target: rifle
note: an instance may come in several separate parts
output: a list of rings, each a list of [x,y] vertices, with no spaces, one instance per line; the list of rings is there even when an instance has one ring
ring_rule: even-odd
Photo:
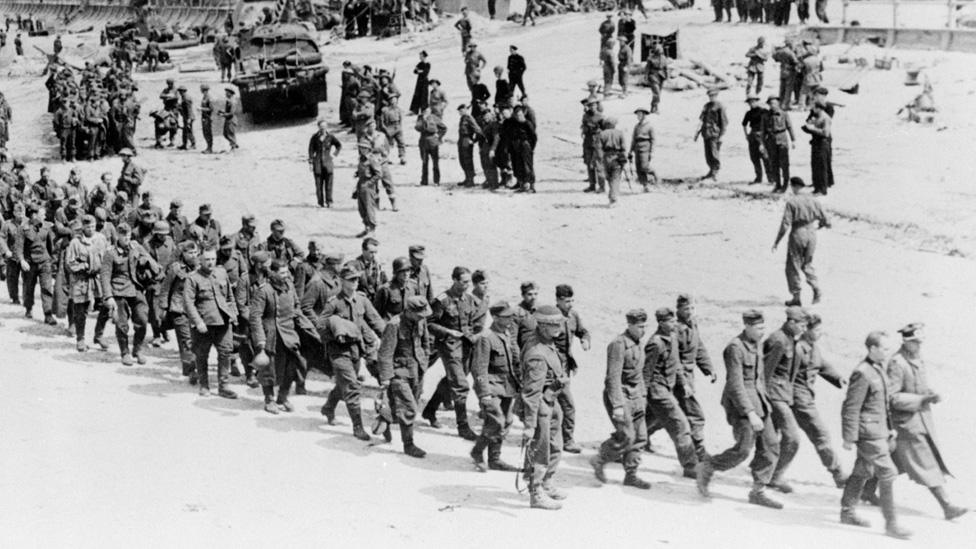
[[[623,164],[622,168],[623,174],[629,190],[633,190],[631,178],[630,164],[630,160],[628,157]]]

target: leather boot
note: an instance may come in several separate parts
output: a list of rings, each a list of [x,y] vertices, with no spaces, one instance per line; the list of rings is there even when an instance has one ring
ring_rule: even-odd
[[[882,481],[878,480],[879,498],[882,511],[886,523],[885,532],[889,537],[905,540],[910,539],[912,533],[909,531],[900,527],[897,522],[893,492],[893,481]]]
[[[859,517],[856,513],[856,506],[865,483],[867,479],[860,477],[855,477],[851,476],[845,484],[841,500],[841,510],[840,519],[841,523],[851,525],[862,527],[870,527],[870,523],[866,520]]]
[[[441,403],[439,396],[439,392],[435,391],[426,405],[421,415],[423,419],[427,420],[432,428],[438,429],[442,426],[439,422],[436,416],[436,413]]]
[[[636,470],[626,471],[623,485],[633,487],[638,489],[647,490],[651,489],[651,484],[637,476]]]
[[[561,509],[562,505],[548,496],[542,489],[541,486],[535,485],[530,487],[530,508],[549,510],[557,510]]]
[[[607,479],[604,468],[604,462],[600,455],[596,454],[589,459],[589,463],[593,469],[594,475],[598,481],[602,483],[606,483]]]
[[[475,442],[475,444],[469,454],[472,458],[476,469],[480,472],[486,472],[484,457],[484,451],[488,445],[488,440],[483,436],[479,436]]]
[[[522,469],[504,462],[501,458],[502,442],[500,439],[495,441],[489,441],[488,446],[488,466],[491,470],[507,472],[518,472]]]
[[[467,418],[467,410],[465,404],[461,402],[455,402],[455,412],[457,423],[457,429],[460,437],[466,440],[475,441],[478,437],[470,428]]]
[[[544,478],[542,482],[541,487],[547,496],[554,500],[563,500],[567,498],[567,494],[555,486],[552,482],[551,477],[547,478]]]
[[[968,512],[967,508],[952,505],[948,500],[948,499],[943,486],[929,488],[930,490],[941,506],[946,520],[952,520],[961,516]]]
[[[839,466],[838,468],[831,470],[830,472],[837,488],[845,488],[847,482],[849,478],[847,474],[845,474]]]
[[[878,482],[876,478],[872,477],[865,482],[860,494],[860,501],[869,505],[880,506],[880,500],[877,494],[877,490]]]
[[[799,292],[793,294],[791,299],[785,302],[784,305],[788,307],[791,306],[802,306],[801,297]]]
[[[353,425],[353,433],[356,438],[363,441],[370,441],[371,439],[370,435],[364,430],[361,415],[361,410],[356,408],[350,408],[348,412]]]
[[[401,436],[404,452],[408,456],[416,458],[423,458],[426,456],[426,452],[415,445],[413,439],[413,426],[401,424],[400,426]]]
[[[749,494],[748,499],[749,503],[774,509],[783,509],[783,504],[769,497],[764,490],[765,487],[761,485],[755,485]]]
[[[706,460],[700,461],[697,467],[697,475],[696,482],[698,491],[702,496],[707,498],[711,497],[709,490],[709,484],[714,473],[714,470],[709,459]]]

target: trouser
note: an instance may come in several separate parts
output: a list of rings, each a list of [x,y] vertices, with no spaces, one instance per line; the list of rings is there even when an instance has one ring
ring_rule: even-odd
[[[829,23],[828,17],[826,13],[826,8],[827,0],[816,0],[815,5],[815,12],[819,20],[824,23]]]
[[[21,303],[19,289],[20,291],[20,281],[22,277],[26,278],[26,273],[22,273],[20,263],[13,259],[6,259],[6,282],[9,299],[15,304]]]
[[[809,0],[797,0],[797,15],[801,22],[801,23],[805,23],[809,18]]]
[[[614,432],[601,445],[599,449],[599,458],[603,463],[621,461],[625,470],[629,473],[636,471],[641,461],[640,453],[648,438],[646,426],[645,411],[647,406],[646,399],[640,396],[631,398],[625,401],[622,419],[613,418],[613,407],[604,392],[603,401],[614,428]]]
[[[583,150],[583,160],[587,170],[588,190],[596,190],[598,181],[597,178],[597,161],[596,161],[593,147],[584,145]]]
[[[789,0],[776,0],[775,12],[776,11],[775,17],[777,25],[781,26],[789,24],[790,16],[792,5]]]
[[[330,413],[334,413],[336,406],[340,400],[344,401],[351,416],[361,410],[360,398],[361,394],[361,384],[358,378],[359,368],[359,361],[346,356],[339,355],[330,358],[333,370],[333,376],[335,387],[328,397],[325,407]]]
[[[653,76],[649,81],[652,97],[650,108],[651,113],[655,113],[658,112],[658,107],[660,102],[662,86],[662,79]]]
[[[498,170],[491,156],[491,147],[486,143],[480,142],[478,148],[479,156],[481,167],[485,177],[484,187],[492,189],[498,188],[499,183],[499,175]]]
[[[766,148],[768,159],[768,166],[767,175],[770,181],[775,184],[775,189],[780,190],[786,190],[790,177],[790,149],[789,145],[776,143],[775,141],[766,141]]]
[[[173,328],[179,352],[182,368],[182,375],[189,376],[196,371],[196,361],[193,349],[193,343],[190,324],[186,316],[182,314],[168,313],[168,322]]]
[[[381,173],[380,182],[391,204],[394,204],[395,196],[395,191],[393,183],[392,173],[390,169],[390,162],[386,160],[381,163]],[[376,204],[379,205],[379,191],[377,188]]]
[[[571,391],[569,377],[563,385],[560,392],[557,397],[557,401],[561,409],[563,417],[561,424],[563,439],[566,444],[570,443],[574,441],[575,424],[576,413],[575,400]]]
[[[377,220],[376,212],[378,200],[378,190],[375,184],[369,181],[365,181],[360,183],[357,189],[357,202],[359,214],[366,230],[372,230],[376,228]]]
[[[417,412],[418,407],[415,395],[417,386],[417,380],[396,376],[390,380],[387,392],[390,407],[393,416],[401,427],[413,425]]]
[[[525,478],[529,482],[530,490],[537,490],[540,485],[547,482],[555,473],[560,460],[563,444],[561,433],[562,412],[556,401],[556,391],[549,389],[544,389],[539,401],[537,413],[537,420],[533,437],[529,443],[525,455],[525,460],[523,469]]]
[[[646,421],[662,425],[673,441],[679,461],[685,471],[693,470],[698,461],[696,449],[691,436],[691,429],[689,421],[674,394],[667,394],[666,396],[654,395],[647,399]]]
[[[886,485],[888,491],[899,473],[890,454],[895,444],[894,439],[877,439],[875,440],[861,440],[856,443],[857,451],[857,457],[850,476],[847,481],[841,501],[842,509],[853,510],[861,496],[866,484],[870,482],[872,493],[875,485]]]
[[[797,422],[790,404],[784,401],[772,400],[772,416],[774,427],[780,438],[778,459],[776,463],[772,479],[776,481],[780,480],[793,460],[799,448],[800,436]]]
[[[116,326],[115,331],[120,353],[124,356],[130,353],[128,333],[130,319],[134,330],[131,350],[133,355],[139,355],[146,335],[148,319],[148,306],[143,294],[137,292],[137,296],[124,297],[115,296],[116,312],[114,321]]]
[[[471,40],[471,36],[466,34],[461,34],[461,51],[462,55],[466,54],[468,46]]]
[[[513,92],[517,87],[520,91],[522,96],[527,95],[524,84],[522,74],[513,74],[509,73],[510,88]]]
[[[738,17],[739,22],[744,22],[748,20],[749,16],[749,10],[750,4],[749,0],[735,0],[735,5]]]
[[[487,5],[487,7],[489,14],[490,19],[494,19],[496,12],[496,0],[488,0]]]
[[[535,25],[535,0],[526,0],[525,5],[525,9],[523,14],[523,18],[522,25],[524,26],[529,19],[531,19],[533,25]]]
[[[86,328],[88,313],[91,303],[87,302],[73,302],[72,307],[73,324],[75,329],[76,341],[83,342]],[[104,326],[108,321],[109,317],[108,312],[105,308],[98,308],[96,326]]]
[[[206,151],[212,151],[213,143],[213,136],[212,121],[209,117],[205,117],[201,119],[201,128],[203,137],[206,144]]]
[[[217,372],[218,388],[223,388],[227,383],[229,376],[230,360],[233,344],[232,328],[230,324],[216,326],[208,325],[206,333],[201,333],[194,328],[192,332],[192,338],[193,352],[196,364],[196,370],[200,386],[205,388],[209,387],[209,375],[208,360],[211,348],[215,346],[217,353]]]
[[[458,154],[459,162],[464,173],[464,180],[461,185],[474,185],[475,170],[473,156],[474,148],[474,144],[472,140],[467,138],[461,138],[458,143]]]
[[[445,345],[438,345],[438,354],[443,364],[450,394],[451,400],[454,404],[459,426],[467,423],[466,412],[462,417],[461,413],[465,410],[470,386],[467,377],[470,370],[471,348],[469,344],[459,343],[457,348],[449,348]]]
[[[610,91],[612,87],[615,72],[615,63],[609,59],[603,59],[602,64],[603,72],[604,94]]]
[[[270,356],[270,364],[257,371],[257,378],[263,389],[267,401],[273,396],[274,386],[278,387],[278,393],[276,401],[280,404],[287,401],[292,383],[298,383],[303,365],[303,361],[296,351],[288,348],[281,342],[279,337],[275,350]]]
[[[39,282],[42,308],[45,317],[53,313],[54,283],[52,275],[52,265],[51,260],[43,263],[39,264],[31,262],[29,270],[23,273],[23,293],[22,302],[26,310],[30,312],[33,308],[35,300],[35,291]]]
[[[74,160],[76,144],[76,130],[73,128],[63,130],[60,139],[60,155],[62,159],[69,161]]]
[[[634,168],[639,183],[646,188],[652,182],[656,182],[656,175],[651,165],[651,152],[649,147],[649,143],[645,141],[637,144],[634,153]]]
[[[791,106],[792,95],[795,84],[795,74],[790,70],[786,75],[781,72],[780,79],[780,83],[779,96],[781,105],[784,110],[789,110]]]
[[[193,119],[185,122],[182,128],[182,148],[188,148],[195,149],[196,145],[195,137],[193,131]]]
[[[314,172],[314,180],[317,204],[321,206],[333,204],[333,188],[334,174],[333,170],[322,167],[319,172]]]
[[[511,423],[511,413],[514,397],[494,396],[489,402],[482,401],[481,406],[484,417],[483,425],[480,437],[484,438],[488,443],[501,443]]]
[[[748,95],[749,90],[753,89],[754,84],[755,94],[760,94],[764,83],[764,73],[762,67],[756,72],[747,72],[747,80],[746,91]]]
[[[145,293],[148,309],[148,319],[153,339],[162,337],[165,331],[162,327],[162,318],[160,312],[156,310],[155,302],[156,288],[148,288]]]
[[[769,175],[768,170],[766,165],[768,161],[768,154],[761,136],[751,133],[748,137],[748,145],[750,160],[753,166],[755,175],[755,180],[759,182],[763,182],[763,174],[765,169],[770,180],[773,179]]]
[[[225,121],[223,129],[223,137],[227,140],[229,144],[232,149],[239,148],[236,139],[236,123],[229,121]]]
[[[405,144],[403,136],[403,131],[400,127],[393,131],[391,130],[384,132],[388,140],[391,145],[396,144],[399,159],[403,162],[405,158]]]
[[[812,183],[815,193],[827,194],[827,189],[833,185],[833,178],[831,162],[831,143],[829,139],[817,138],[811,139],[811,159]]]
[[[440,185],[439,154],[439,147],[436,145],[431,145],[421,141],[419,147],[421,157],[422,169],[421,185],[425,186],[428,185],[428,165],[432,163],[433,181],[435,185]]]
[[[628,76],[627,72],[628,68],[626,64],[622,63],[618,63],[617,72],[618,83],[620,86],[623,94],[627,94],[627,84]]]
[[[732,426],[735,444],[723,452],[711,457],[709,461],[712,468],[717,471],[724,471],[736,467],[748,458],[754,447],[754,454],[750,466],[755,486],[765,486],[769,484],[778,458],[778,442],[770,414],[765,414],[763,431],[755,432],[747,417],[728,418],[728,422]]]
[[[832,474],[840,468],[839,462],[831,444],[829,432],[820,417],[812,394],[806,390],[794,388],[794,402],[792,410],[798,426],[802,430],[813,445],[824,467]]]
[[[816,247],[816,229],[810,225],[792,229],[788,246],[785,269],[788,287],[791,294],[798,296],[801,292],[801,273],[814,291],[819,291],[818,279],[813,264],[813,259]]]
[[[222,83],[225,79],[229,80],[232,79],[232,71],[233,63],[221,63],[220,67],[221,75],[221,79]]]
[[[709,169],[709,173],[713,175],[718,173],[721,167],[720,156],[721,138],[705,137],[703,139],[705,159]]]
[[[623,164],[617,157],[617,153],[604,153],[610,156],[604,163],[604,168],[608,185],[609,199],[610,203],[616,203],[619,194],[620,181],[623,171]]]
[[[689,424],[692,442],[695,448],[696,455],[699,461],[703,460],[707,455],[704,440],[704,430],[705,418],[703,410],[695,394],[693,382],[688,380],[694,380],[694,372],[685,369],[684,379],[675,386],[674,395]],[[649,417],[647,423],[648,437],[664,427],[664,422],[655,417]]]

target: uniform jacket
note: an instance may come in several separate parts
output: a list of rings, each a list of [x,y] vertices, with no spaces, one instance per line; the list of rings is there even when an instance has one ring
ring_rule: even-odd
[[[182,261],[175,261],[168,266],[166,270],[164,279],[161,285],[160,291],[155,294],[154,299],[154,306],[158,309],[174,315],[184,315],[185,313],[183,294],[184,290],[185,280],[193,271]]]
[[[439,345],[443,346],[447,350],[456,350],[461,348],[463,341],[469,344],[474,343],[476,335],[483,330],[485,317],[482,309],[477,299],[469,293],[465,292],[459,295],[450,289],[436,297],[432,305],[433,314],[429,319],[429,329]],[[463,333],[462,338],[456,338],[448,334],[446,330],[454,330]]]
[[[379,380],[382,384],[395,377],[403,379],[417,379],[420,372],[426,371],[430,349],[430,337],[425,318],[414,321],[400,316],[391,319],[386,325],[382,334],[378,355]]]
[[[226,272],[222,267],[216,266],[209,274],[205,274],[199,269],[190,274],[184,282],[184,309],[189,321],[195,325],[203,323],[209,326],[222,326],[228,324],[236,324],[238,315],[234,293]]]
[[[892,423],[897,430],[915,434],[924,433],[934,437],[934,424],[930,404],[923,402],[924,397],[932,392],[927,382],[924,361],[920,358],[910,358],[900,349],[888,362],[886,371],[890,390],[889,397]]]
[[[701,127],[701,134],[703,138],[714,139],[719,139],[724,135],[728,123],[725,109],[723,105],[716,101],[710,101],[704,106],[700,115]]]
[[[569,313],[564,315],[564,320],[563,333],[558,337],[554,341],[557,351],[562,361],[567,372],[572,372],[576,370],[578,365],[573,357],[571,339],[576,336],[581,341],[590,342],[590,333],[583,324],[578,312],[574,309],[570,309]],[[487,308],[487,302],[483,305]]]
[[[382,318],[389,319],[401,313],[403,309],[406,298],[415,295],[419,295],[416,282],[408,277],[402,285],[398,281],[393,280],[379,288],[376,293],[373,303],[375,308]]]
[[[322,334],[321,322],[331,316],[336,315],[358,326],[363,335],[363,341],[367,349],[375,350],[379,342],[380,336],[385,330],[385,322],[380,317],[373,306],[363,294],[356,292],[350,296],[340,293],[329,300],[319,319],[319,330]],[[337,348],[328,344],[327,348],[331,357]],[[358,354],[354,354],[351,359],[359,359]],[[339,350],[339,354],[345,354],[346,350]]]
[[[818,345],[801,337],[796,343],[794,351],[797,363],[797,375],[794,382],[794,389],[803,388],[812,395],[814,394],[813,388],[815,380],[818,375],[836,387],[842,387],[841,374],[830,364],[824,360]]]
[[[48,264],[57,255],[55,243],[56,237],[53,226],[47,222],[41,222],[40,226],[36,226],[27,221],[21,228],[13,251],[15,259],[19,262],[25,260],[36,265]]]
[[[234,297],[234,301],[238,311],[238,317],[245,319],[249,318],[249,313],[248,309],[250,300],[250,276],[248,266],[240,252],[236,249],[232,249],[230,255],[225,257],[222,251],[218,256],[219,266],[223,268],[227,274],[232,290]]]
[[[358,290],[366,295],[373,302],[377,291],[381,286],[387,282],[387,276],[385,272],[377,261],[368,261],[361,255],[351,263],[362,273],[359,281]]]
[[[625,408],[625,404],[630,400],[644,398],[647,393],[645,381],[645,354],[641,349],[639,342],[635,340],[626,332],[617,336],[607,347],[607,370],[604,385],[604,396],[611,409],[620,408]]]
[[[888,439],[893,426],[890,418],[889,403],[890,390],[883,366],[865,359],[854,370],[851,376],[846,396],[841,408],[842,420],[842,437],[845,442],[855,442],[869,440],[883,440]]]
[[[650,122],[646,118],[643,122],[636,124],[633,130],[630,151],[633,152],[648,152],[652,151],[654,143],[654,135],[653,128]]]
[[[278,349],[279,342],[287,349],[298,354],[301,342],[297,329],[301,326],[310,326],[310,322],[302,313],[298,305],[297,296],[291,283],[287,282],[283,288],[277,290],[268,280],[257,287],[252,295],[249,309],[250,317],[249,324],[252,342],[255,347],[263,345],[268,354],[274,354]],[[318,334],[314,334],[314,339],[319,339]]]
[[[751,411],[764,418],[770,409],[765,386],[762,350],[757,344],[747,341],[743,332],[731,341],[726,347],[723,354],[726,370],[726,381],[721,400],[729,418],[745,418]]]
[[[341,149],[341,143],[333,134],[328,132],[323,135],[319,132],[315,132],[309,140],[308,151],[308,155],[309,161],[312,165],[315,174],[319,174],[324,170],[328,172],[334,170],[332,154],[332,147],[338,153]]]
[[[700,333],[696,322],[692,320],[689,324],[679,320],[674,336],[678,340],[679,359],[685,370],[684,380],[687,386],[694,378],[694,369],[696,365],[703,374],[711,376],[713,372],[713,368],[708,351],[701,340]]]
[[[141,280],[148,280],[156,278],[161,271],[159,265],[153,260],[142,246],[134,241],[130,241],[128,247],[122,247],[117,244],[110,247],[103,260],[100,281],[103,298],[122,297],[135,297],[143,292],[144,288]]]
[[[81,236],[73,238],[65,252],[65,261],[70,283],[69,296],[72,301],[76,303],[91,302],[101,297],[99,279],[103,259],[108,247],[108,243],[104,236],[96,232],[92,237]]]
[[[488,330],[479,335],[472,351],[472,360],[471,367],[475,391],[479,399],[489,396],[508,397],[513,397],[518,393],[517,369],[518,359],[515,348],[508,333]]]
[[[545,343],[533,336],[524,346],[520,355],[521,369],[521,389],[520,394],[523,407],[523,424],[528,429],[536,429],[538,421],[538,413],[543,399],[550,406],[554,405],[557,394],[568,379],[567,375],[563,369],[554,345],[550,343]]]
[[[795,341],[794,337],[786,333],[785,328],[781,328],[769,336],[763,343],[763,350],[764,372],[766,383],[767,395],[770,400],[782,401],[789,404],[793,404],[793,387],[798,371],[798,365],[795,355]]]
[[[648,340],[645,346],[644,375],[644,382],[647,388],[649,397],[653,399],[657,398],[661,399],[670,397],[684,372],[679,360],[678,342],[673,333],[667,335],[658,330]]]
[[[434,147],[438,147],[447,131],[447,127],[438,115],[432,113],[418,116],[415,126],[416,131],[420,134],[420,144],[423,146]],[[431,104],[435,104],[432,99]]]

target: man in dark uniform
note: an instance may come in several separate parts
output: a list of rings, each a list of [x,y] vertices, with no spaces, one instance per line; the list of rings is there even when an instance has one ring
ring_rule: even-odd
[[[782,504],[767,496],[765,489],[771,478],[778,456],[778,443],[765,387],[761,341],[764,329],[763,313],[751,309],[743,314],[744,330],[726,346],[723,356],[727,371],[726,382],[722,397],[722,404],[726,411],[727,421],[733,428],[735,445],[721,453],[710,457],[699,463],[697,474],[698,491],[705,497],[710,497],[708,486],[715,471],[724,471],[732,469],[754,454],[750,466],[753,478],[753,487],[749,495],[749,503],[781,510]]]
[[[780,438],[779,451],[779,458],[768,486],[784,493],[794,492],[792,486],[783,478],[799,447],[799,429],[792,408],[794,403],[793,388],[798,371],[795,349],[796,340],[806,331],[807,314],[801,307],[791,306],[786,309],[786,320],[780,329],[769,335],[763,342],[764,373],[767,387],[767,395],[770,401],[773,424]]]
[[[597,192],[598,185],[602,187],[602,170],[598,165],[596,157],[597,138],[600,132],[603,115],[598,109],[600,101],[593,99],[583,100],[584,108],[581,124],[581,132],[584,164],[586,165],[588,186],[583,192]]]
[[[495,113],[490,108],[483,108],[475,121],[481,129],[481,134],[477,142],[480,162],[485,179],[481,187],[490,190],[496,190],[499,184],[499,170],[496,164],[495,153],[499,143],[499,125]]]
[[[780,107],[780,99],[776,96],[770,96],[767,101],[769,106],[763,119],[762,130],[768,159],[767,174],[770,182],[774,184],[773,192],[785,192],[790,178],[790,149],[795,147],[795,138],[791,121],[789,117]]]
[[[627,312],[627,329],[610,343],[607,350],[607,367],[603,395],[604,405],[614,427],[614,433],[601,444],[598,454],[589,459],[596,478],[602,483],[607,483],[604,464],[622,461],[625,471],[624,485],[642,489],[649,489],[651,484],[637,476],[637,470],[641,461],[640,450],[647,441],[645,414],[647,390],[645,385],[644,366],[645,356],[639,344],[646,330],[647,313],[642,308]]]
[[[182,85],[178,87],[179,97],[179,111],[181,120],[182,140],[182,145],[178,148],[181,150],[195,150],[196,144],[193,128],[193,124],[196,115],[192,98],[187,95],[187,87]]]
[[[469,427],[466,403],[469,390],[468,376],[471,365],[471,352],[478,335],[484,327],[484,311],[478,302],[468,291],[471,284],[471,274],[469,269],[458,266],[452,270],[452,286],[433,301],[433,314],[428,325],[435,342],[436,350],[444,366],[445,378],[438,384],[446,386],[438,389],[437,394],[449,393],[454,408],[458,433],[462,438],[473,441],[478,437]],[[439,398],[432,398],[421,415],[426,419],[435,416],[440,403]]]
[[[188,377],[190,385],[195,385],[198,380],[196,369],[196,361],[193,351],[192,342],[191,327],[185,313],[183,294],[186,279],[195,271],[198,264],[199,249],[196,243],[192,241],[186,241],[179,244],[180,258],[169,265],[166,269],[160,292],[156,297],[156,306],[165,316],[164,325],[170,326],[174,331],[182,365],[182,375]]]
[[[213,153],[213,129],[212,129],[214,109],[212,101],[209,92],[210,88],[208,84],[201,84],[200,89],[202,94],[200,103],[201,123],[202,134],[206,143],[206,147],[203,153],[208,154]]]
[[[459,115],[458,138],[458,156],[461,167],[464,173],[464,180],[458,185],[462,187],[474,187],[475,170],[473,155],[475,142],[483,137],[481,129],[470,113],[469,107],[465,103],[458,106]]]
[[[596,154],[602,166],[599,168],[606,180],[609,203],[611,207],[616,204],[619,193],[620,181],[627,163],[625,152],[625,140],[623,132],[616,127],[617,121],[615,117],[607,116],[602,119],[600,132],[597,139]],[[597,188],[602,191],[602,184]]]
[[[824,103],[814,102],[811,107],[811,112],[801,130],[811,135],[811,177],[814,190],[814,194],[826,195],[828,188],[833,187],[832,156],[832,117],[827,114]]]
[[[712,88],[707,91],[708,100],[700,115],[700,124],[695,136],[695,141],[699,135],[703,138],[705,158],[710,171],[701,179],[709,179],[716,180],[721,166],[720,157],[721,140],[727,128],[727,116],[723,105],[717,101],[718,89]]]
[[[510,89],[514,97],[514,91],[517,87],[523,96],[526,95],[525,86],[523,80],[527,67],[524,57],[518,53],[518,48],[514,45],[510,45],[509,50],[510,53],[507,62],[507,67]]]
[[[137,204],[140,199],[140,188],[145,178],[146,170],[133,161],[134,152],[130,149],[124,148],[119,151],[119,155],[122,159],[123,163],[122,169],[117,184],[117,190],[125,191],[133,206]]]
[[[371,150],[361,157],[357,170],[357,183],[356,194],[359,214],[364,227],[363,231],[355,235],[359,238],[373,234],[376,230],[377,222],[376,212],[379,199],[379,186],[383,175],[381,161],[378,153]]]
[[[408,251],[410,266],[410,271],[409,278],[415,282],[417,286],[417,295],[421,295],[427,299],[428,303],[432,303],[434,299],[431,277],[427,266],[423,264],[426,257],[426,250],[424,245],[410,245]]]
[[[591,340],[590,333],[584,325],[578,312],[574,307],[574,289],[569,284],[559,284],[555,288],[556,306],[564,316],[566,323],[562,334],[555,340],[556,348],[568,377],[557,399],[563,413],[562,429],[563,439],[563,450],[569,453],[577,454],[581,452],[580,446],[576,443],[574,434],[575,430],[576,406],[570,387],[570,380],[577,372],[579,366],[572,353],[572,338],[578,338],[582,349],[587,352],[590,348]]]
[[[492,319],[491,328],[479,335],[472,351],[471,369],[475,389],[484,417],[484,425],[470,453],[478,471],[485,471],[484,450],[488,450],[488,469],[502,471],[518,471],[515,467],[501,460],[502,443],[511,421],[512,406],[519,387],[516,375],[518,364],[517,350],[509,335],[515,311],[506,301],[493,303],[489,309]]]
[[[327,122],[323,119],[318,121],[318,130],[310,139],[308,147],[308,161],[314,177],[316,196],[318,206],[331,208],[333,201],[333,178],[334,174],[333,155],[338,155],[342,147],[341,143],[327,128]]]
[[[373,303],[378,313],[384,320],[388,320],[402,312],[407,298],[413,295],[417,295],[417,286],[415,281],[410,278],[410,261],[405,257],[398,257],[393,262],[393,278],[387,283],[381,286],[377,290]],[[421,369],[421,374],[427,369],[426,363]]]
[[[210,396],[208,360],[211,347],[215,347],[217,352],[218,394],[222,398],[237,399],[237,393],[227,387],[233,341],[233,325],[237,323],[238,313],[237,305],[232,286],[225,270],[217,265],[217,249],[209,246],[203,252],[197,270],[190,274],[184,284],[184,306],[188,321],[195,327],[192,333],[193,345],[193,352],[196,362],[200,396]]]
[[[773,176],[769,173],[768,151],[766,149],[766,137],[764,133],[763,121],[767,118],[767,110],[760,106],[758,96],[750,94],[746,101],[749,107],[741,122],[748,146],[750,160],[753,165],[755,177],[751,184],[758,184],[763,182],[763,176],[764,170],[771,181]]]
[[[19,263],[23,280],[23,302],[26,318],[31,318],[35,297],[35,290],[39,285],[45,325],[57,325],[53,315],[55,257],[58,252],[55,244],[56,236],[53,225],[45,220],[43,209],[31,212],[29,220],[22,226],[13,250],[14,259]]]
[[[856,505],[866,482],[870,479],[877,479],[880,490],[880,505],[886,524],[886,534],[897,539],[909,539],[912,533],[898,525],[893,492],[893,484],[898,472],[892,459],[891,450],[894,446],[894,425],[890,409],[891,391],[884,366],[889,351],[887,334],[879,331],[869,333],[865,341],[867,356],[853,371],[841,411],[842,419],[843,447],[846,451],[857,447],[857,458],[842,495],[840,519],[841,523],[862,527],[870,527],[870,523],[856,514]]]
[[[368,237],[363,239],[361,246],[361,254],[351,263],[363,274],[359,282],[358,291],[362,293],[372,302],[374,302],[378,289],[387,282],[387,275],[383,270],[377,258],[379,242],[376,238]]]
[[[566,498],[566,493],[554,486],[552,480],[561,459],[562,440],[561,431],[561,409],[557,402],[558,394],[567,377],[557,353],[554,340],[559,336],[563,328],[564,320],[562,313],[554,306],[542,305],[534,312],[534,330],[520,353],[522,420],[524,427],[522,442],[526,448],[523,473],[529,485],[530,507],[557,511],[562,505],[558,501]]]
[[[467,53],[469,44],[471,40],[472,30],[472,25],[470,20],[468,17],[468,9],[465,5],[460,8],[461,16],[454,24],[454,28],[459,31],[461,39],[461,52],[463,57]]]
[[[678,379],[684,375],[684,368],[681,364],[677,336],[677,321],[674,312],[669,308],[661,308],[654,312],[658,327],[656,331],[648,340],[644,348],[645,355],[643,375],[647,392],[647,406],[646,421],[664,427],[673,441],[685,477],[693,478],[698,461],[695,447],[691,434],[690,422],[685,414],[678,397]]]
[[[237,124],[234,111],[234,97],[235,93],[233,89],[229,88],[225,88],[226,100],[225,98],[224,108],[220,113],[224,119],[223,134],[224,138],[228,141],[231,151],[238,149],[239,147],[236,140],[236,134]]]
[[[408,457],[425,458],[426,452],[414,444],[413,427],[417,409],[416,394],[420,390],[416,383],[422,378],[419,372],[426,367],[430,350],[430,337],[425,319],[431,315],[431,309],[424,298],[417,296],[409,296],[402,313],[394,317],[387,323],[382,335],[378,355],[379,380],[381,393],[385,395],[400,428],[404,452]],[[384,435],[387,440],[391,439],[388,423]]]
[[[816,231],[821,228],[830,228],[830,222],[822,206],[814,196],[800,194],[805,184],[801,178],[793,177],[790,180],[790,187],[794,195],[787,200],[781,224],[772,248],[773,253],[782,239],[788,231],[790,235],[786,261],[786,275],[788,287],[793,299],[786,302],[787,306],[801,306],[801,272],[805,277],[813,291],[813,304],[819,303],[822,293],[812,262],[816,246]]]

